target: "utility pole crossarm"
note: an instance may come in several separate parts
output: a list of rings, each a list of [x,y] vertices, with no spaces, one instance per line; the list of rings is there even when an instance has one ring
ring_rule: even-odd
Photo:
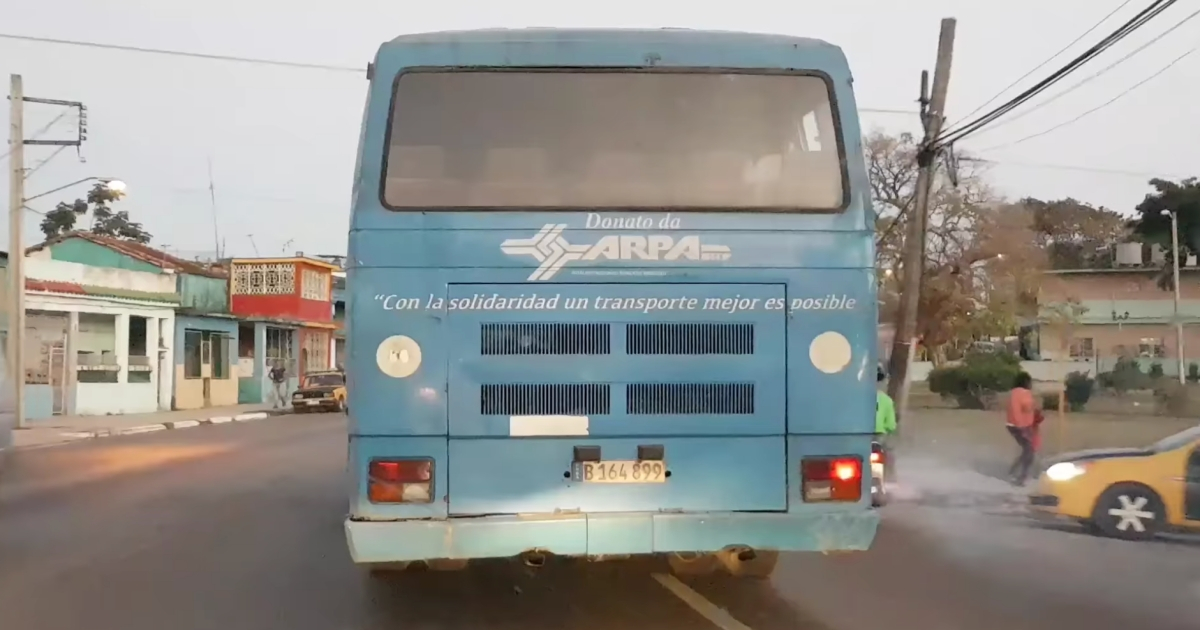
[[[914,198],[913,212],[909,219],[904,248],[901,305],[898,313],[889,364],[888,392],[895,400],[899,419],[903,421],[908,411],[909,371],[916,345],[916,329],[925,255],[926,225],[938,154],[935,142],[942,129],[951,70],[956,24],[955,18],[944,18],[941,23],[936,63],[930,92],[926,94],[926,73],[922,73],[921,98],[924,135],[917,157],[919,167]]]

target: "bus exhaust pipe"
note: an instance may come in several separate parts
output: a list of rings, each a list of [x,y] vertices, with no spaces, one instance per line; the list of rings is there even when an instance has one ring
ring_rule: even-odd
[[[545,554],[539,551],[530,551],[528,552],[524,552],[521,556],[522,561],[527,567],[534,568],[540,568],[545,565],[547,558]]]

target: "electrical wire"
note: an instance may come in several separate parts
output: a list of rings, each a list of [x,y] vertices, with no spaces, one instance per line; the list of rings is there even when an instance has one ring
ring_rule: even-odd
[[[1093,74],[1063,91],[1058,93],[1046,100],[1038,103],[1028,110],[1016,115],[990,127],[987,131],[991,131],[1003,127],[1023,118],[1053,102],[1113,69],[1157,42],[1167,35],[1179,28],[1191,20],[1200,15],[1200,8],[1170,28],[1103,69]]]
[[[51,155],[42,160],[35,166],[26,171],[25,177],[29,178],[44,166],[52,161],[56,157],[66,149],[68,145],[62,145],[57,147]]]
[[[949,145],[974,133],[1003,116],[1072,73],[1080,67],[1175,4],[1178,0],[1156,0],[1147,7],[1091,48],[1049,76],[1001,106],[957,129],[942,133],[933,143],[935,149]]]
[[[31,140],[36,139],[48,132],[53,126],[65,117],[70,110],[65,110],[53,119],[51,121],[28,137],[27,140]],[[10,156],[14,149],[11,148],[0,156],[0,161]]]
[[[5,33],[0,33],[0,39],[91,48],[148,54],[153,54],[270,66],[365,74],[366,69],[362,68],[336,65],[266,59],[227,55],[198,53],[174,50],[102,43],[79,40],[49,38]]]
[[[1079,121],[1085,117],[1108,106],[1164,73],[1169,69],[1197,50],[1192,48],[1175,59],[1159,70],[1118,94],[1109,100],[1093,108],[1086,111],[1071,119],[1040,132],[1029,135],[1014,141],[986,148],[979,151],[992,151],[1016,145],[1051,133]]]
[[[1121,4],[1107,14],[1088,29],[1055,53],[999,91],[987,101],[963,117],[966,120],[988,106],[1010,89],[1014,87],[1040,69],[1078,43],[1085,37],[1094,31],[1115,14],[1125,8],[1133,0],[1124,0]],[[954,122],[951,126],[959,124],[962,120]]]
[[[1158,172],[1135,171],[1123,169],[1115,169],[1064,164],[1042,163],[1035,163],[1019,161],[1001,160],[979,157],[960,157],[960,161],[975,163],[1023,168],[1061,170],[1125,176],[1146,179],[1166,177],[1173,179],[1184,179],[1191,176]]]
[[[1067,76],[1111,46],[1136,30],[1174,4],[1178,0],[1156,0],[1096,44],[1049,76],[1004,104],[957,129],[943,132],[935,142],[935,146],[946,146],[975,132],[1006,114]]]

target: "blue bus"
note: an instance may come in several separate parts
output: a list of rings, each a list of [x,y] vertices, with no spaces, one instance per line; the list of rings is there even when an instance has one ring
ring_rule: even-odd
[[[409,34],[382,45],[372,65],[355,172],[347,281],[350,509],[345,528],[353,561],[381,571],[421,564],[437,569],[459,569],[475,558],[519,558],[536,566],[552,555],[600,559],[648,554],[665,556],[674,572],[766,576],[782,552],[869,549],[879,524],[869,493],[876,367],[876,308],[872,216],[850,70],[841,48],[817,40],[770,35],[682,30],[578,30],[538,28]]]

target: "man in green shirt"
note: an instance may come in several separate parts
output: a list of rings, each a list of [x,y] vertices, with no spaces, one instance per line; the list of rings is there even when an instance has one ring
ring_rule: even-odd
[[[875,425],[875,433],[882,438],[895,432],[897,427],[896,415],[894,402],[888,394],[882,390],[877,390],[876,418]],[[879,366],[877,370],[877,383],[882,383],[886,376],[882,366]]]

